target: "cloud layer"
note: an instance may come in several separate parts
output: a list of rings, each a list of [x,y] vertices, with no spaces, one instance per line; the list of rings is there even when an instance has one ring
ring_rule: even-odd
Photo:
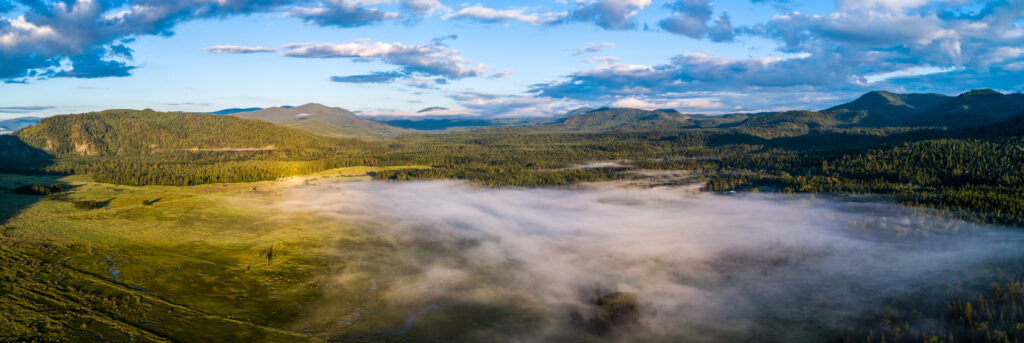
[[[660,65],[638,65],[621,63],[616,59],[603,59],[588,70],[575,71],[561,79],[533,85],[530,92],[543,96],[594,102],[613,102],[621,98],[654,99],[668,93],[707,91],[759,93],[763,95],[797,93],[817,93],[816,98],[831,95],[851,96],[873,89],[955,93],[971,88],[996,88],[1007,91],[1019,91],[1024,85],[1024,30],[1018,22],[1024,17],[1024,3],[1017,1],[994,1],[981,3],[910,1],[838,1],[835,12],[819,15],[792,12],[776,16],[763,23],[734,27],[726,12],[713,21],[714,7],[707,0],[677,0],[668,4],[674,15],[658,22],[663,30],[693,38],[724,42],[750,37],[768,39],[777,43],[781,57],[726,58],[702,53],[683,53]],[[779,107],[794,101],[781,97],[769,101]],[[742,102],[729,107],[756,107],[750,102]]]
[[[50,78],[94,78],[130,76],[136,70],[134,42],[139,36],[171,36],[180,23],[196,20],[219,19],[256,13],[274,13],[313,25],[333,28],[349,28],[391,23],[413,27],[427,21],[469,21],[500,24],[523,23],[545,30],[561,30],[573,25],[594,25],[605,30],[634,30],[633,35],[675,35],[686,44],[666,45],[673,56],[661,62],[619,60],[607,55],[593,60],[591,68],[559,71],[525,82],[513,77],[524,94],[503,94],[507,104],[521,112],[532,102],[537,112],[557,112],[542,103],[557,99],[557,107],[569,103],[591,106],[616,104],[695,104],[694,109],[707,108],[696,99],[712,99],[721,111],[744,109],[762,110],[797,107],[823,108],[835,103],[800,99],[850,98],[869,90],[957,93],[974,87],[1016,92],[1024,87],[1024,1],[836,0],[834,8],[820,14],[790,11],[791,1],[752,1],[773,5],[780,13],[771,17],[734,19],[726,7],[707,0],[674,0],[657,3],[650,0],[576,0],[531,7],[502,6],[493,2],[447,4],[437,0],[198,0],[169,1],[134,0],[0,1],[0,82],[21,83]],[[531,66],[503,66],[506,71],[487,74],[486,61],[473,62],[441,41],[420,45],[408,42],[353,41],[348,43],[313,42],[289,45],[279,51],[289,56],[377,61],[395,68],[354,75],[332,75],[326,71],[323,79],[346,83],[374,83],[397,82],[416,88],[438,88],[455,80],[481,76],[502,79],[512,67],[521,74]],[[278,49],[223,44],[205,49],[220,54],[270,53]],[[730,50],[773,44],[775,53],[745,56],[735,54],[720,56],[713,53],[719,45]],[[554,52],[569,51],[574,54],[598,54],[611,45],[568,42]],[[743,100],[737,93],[757,94]],[[702,40],[692,49],[687,41]],[[478,54],[471,45],[466,53]]]
[[[481,306],[498,306],[538,316],[534,322],[501,323],[499,318],[481,318],[479,328],[495,341],[586,340],[588,334],[570,324],[569,311],[587,306],[587,298],[598,292],[624,291],[639,295],[642,328],[617,336],[620,341],[804,341],[823,333],[819,329],[843,329],[863,310],[880,308],[886,297],[942,282],[957,280],[963,270],[979,270],[1020,257],[1021,233],[936,219],[894,205],[802,198],[700,196],[674,187],[643,190],[600,188],[581,190],[507,190],[479,189],[452,182],[393,183],[367,182],[316,185],[293,190],[275,207],[358,223],[388,238],[400,262],[385,269],[406,271],[399,275],[340,275],[334,278],[349,288],[366,287],[369,277],[388,300],[433,304],[444,299]],[[373,259],[349,262],[373,264]]]
[[[268,10],[283,2],[275,0],[220,0],[216,1],[196,0],[160,2],[129,2],[112,0],[38,1],[13,1],[22,11],[19,16],[0,16],[0,80],[64,77],[87,78],[128,76],[135,67],[131,63],[133,50],[128,45],[139,35],[170,35],[174,26],[182,21],[206,18],[216,18]]]
[[[486,65],[476,64],[460,56],[458,51],[451,49],[440,39],[429,45],[407,45],[400,43],[375,42],[368,40],[358,40],[348,43],[297,43],[284,46],[284,56],[303,58],[344,58],[359,61],[378,61],[397,66],[397,71],[381,72],[371,74],[334,77],[332,81],[361,83],[374,82],[388,82],[400,78],[412,78],[418,76],[436,77],[438,83],[470,77],[480,76],[488,69]]]

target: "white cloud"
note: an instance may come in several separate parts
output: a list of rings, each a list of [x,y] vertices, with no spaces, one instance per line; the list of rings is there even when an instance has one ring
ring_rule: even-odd
[[[441,44],[425,45],[407,45],[400,43],[375,42],[364,39],[341,44],[329,43],[299,43],[284,45],[284,54],[291,57],[314,58],[349,58],[357,61],[370,60],[377,60],[400,67],[403,75],[415,75],[419,74],[454,79],[478,76],[486,72],[488,67],[482,64],[476,64],[460,56],[458,51]]]
[[[218,45],[209,47],[202,49],[208,52],[218,54],[239,54],[262,53],[276,52],[278,50],[271,48],[266,48],[257,46],[255,47],[238,46],[228,45]]]
[[[502,10],[487,8],[480,4],[476,4],[471,6],[463,8],[458,11],[444,15],[442,19],[446,20],[457,19],[469,19],[484,22],[489,22],[504,23],[510,21],[516,21],[526,23],[532,25],[545,25],[557,23],[562,21],[568,16],[568,12],[531,13],[528,9],[522,8],[518,8]]]
[[[636,15],[642,10],[651,4],[651,0],[577,0],[577,8],[572,14],[572,18],[576,20],[593,22],[599,26],[608,29],[623,30],[636,28],[637,24],[635,20]]]
[[[727,107],[716,99],[710,98],[678,99],[640,99],[633,97],[626,98],[622,98],[612,103],[610,107],[619,108],[632,108],[648,110],[667,109],[703,111],[722,109]]]

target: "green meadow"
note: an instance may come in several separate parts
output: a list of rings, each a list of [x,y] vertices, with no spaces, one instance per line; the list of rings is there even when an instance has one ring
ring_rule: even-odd
[[[0,228],[0,314],[0,341],[261,341],[281,342],[339,340],[347,341],[388,340],[388,331],[407,333],[409,314],[430,309],[431,304],[420,304],[413,300],[403,304],[387,304],[379,294],[403,272],[393,240],[362,227],[298,212],[273,211],[268,205],[290,187],[311,182],[369,180],[367,173],[383,168],[358,167],[328,170],[314,175],[253,183],[217,184],[189,187],[148,186],[136,187],[98,183],[82,176],[59,177],[0,174],[0,200],[4,221]],[[11,190],[26,184],[59,184],[70,190],[52,197],[15,194]],[[75,207],[74,202],[89,200],[109,203],[104,207],[92,210]]]

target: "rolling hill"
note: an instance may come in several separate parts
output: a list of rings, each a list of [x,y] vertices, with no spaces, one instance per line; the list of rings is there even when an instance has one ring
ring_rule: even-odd
[[[540,130],[575,132],[636,131],[676,130],[690,128],[749,128],[796,129],[801,130],[821,128],[936,127],[958,128],[983,126],[1007,121],[1024,111],[1024,94],[1005,94],[986,89],[967,92],[954,97],[937,94],[900,94],[883,91],[871,91],[850,102],[820,111],[793,111],[719,115],[721,116],[683,114],[673,110],[650,111],[626,108],[605,108],[573,114],[552,124],[542,126]]]
[[[340,108],[324,106],[320,104],[312,103],[295,107],[277,107],[254,111],[236,113],[231,115],[241,118],[262,120],[276,124],[291,127],[318,135],[332,137],[381,137],[394,136],[404,132],[405,130],[379,123],[359,117],[349,111]]]
[[[829,113],[813,111],[787,111],[785,112],[774,112],[755,115],[751,116],[739,124],[738,127],[749,128],[797,129],[810,129],[834,127],[850,119],[846,117],[838,117]]]
[[[578,131],[587,132],[610,131],[636,131],[669,130],[681,129],[694,126],[687,116],[677,113],[672,113],[657,111],[650,111],[628,108],[603,108],[583,113],[575,114],[544,127],[549,130],[560,131]]]
[[[960,127],[978,126],[1003,122],[1009,120],[1018,114],[1024,112],[1024,94],[1003,94],[990,89],[975,90],[961,94],[921,114],[917,119],[917,124],[931,126]]]
[[[951,99],[951,97],[939,94],[900,94],[883,91],[873,91],[863,95],[854,101],[827,109],[822,112],[849,116],[857,126],[879,127],[886,126],[896,126],[913,125],[915,121],[919,120],[919,116]]]
[[[27,145],[58,157],[72,155],[86,156],[149,155],[163,152],[186,151],[301,151],[309,149],[324,148],[337,144],[333,140],[298,130],[279,126],[263,121],[207,114],[157,112],[149,110],[110,110],[101,112],[55,116],[44,119],[37,124],[17,132],[15,136]]]

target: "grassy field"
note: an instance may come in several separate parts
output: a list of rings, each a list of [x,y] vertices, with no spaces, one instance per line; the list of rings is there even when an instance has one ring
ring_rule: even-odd
[[[510,270],[474,262],[463,250],[478,243],[469,238],[446,237],[443,230],[417,229],[389,230],[390,221],[334,212],[348,207],[296,209],[291,201],[317,199],[315,206],[352,198],[386,214],[389,202],[349,197],[341,188],[341,198],[322,198],[309,190],[339,182],[366,181],[386,168],[352,167],[266,182],[219,184],[185,187],[161,186],[135,187],[94,182],[86,176],[18,175],[0,173],[0,342],[168,342],[480,342],[529,341],[530,333],[558,342],[675,341],[653,333],[630,332],[628,338],[596,335],[572,322],[570,311],[496,285],[517,285]],[[947,305],[966,299],[1009,313],[1017,313],[1018,298],[1009,298],[1009,305],[991,302],[995,294],[984,293],[988,302],[974,300],[977,290],[991,288],[992,282],[1009,283],[1008,289],[1020,288],[1020,260],[999,264],[1017,273],[997,278],[976,278],[967,272],[964,294],[935,291],[921,304],[898,298],[899,312],[868,313],[863,322],[844,324],[835,335],[837,341],[877,341],[882,334],[892,341],[916,342],[926,335],[969,337],[1007,332],[1017,337],[1023,332],[1016,316],[992,328],[967,320],[970,329],[933,329],[931,323],[949,319]],[[61,186],[66,191],[50,196],[16,194],[15,189],[30,184]],[[728,335],[712,341],[745,341],[748,333],[741,328],[709,331]],[[759,324],[785,332],[795,323],[761,318]],[[800,322],[801,332],[814,334],[814,342],[830,334],[825,327],[810,327]],[[105,205],[94,210],[78,205],[90,202]],[[907,234],[899,224],[893,228],[900,235]],[[445,283],[452,274],[458,282]],[[912,325],[915,335],[906,335]]]
[[[96,183],[81,175],[72,177],[0,175],[0,233],[0,341],[271,341],[275,342],[341,340],[361,341],[373,338],[386,341],[386,329],[405,332],[410,308],[428,309],[429,304],[382,305],[373,279],[385,288],[387,276],[400,274],[401,263],[387,263],[395,246],[385,237],[341,221],[270,210],[268,204],[290,187],[312,182],[368,180],[367,173],[380,168],[359,167],[330,170],[314,175],[257,183],[208,185],[192,187],[133,187]],[[71,189],[57,197],[13,194],[12,190],[26,184],[60,184]],[[74,203],[88,200],[108,202],[104,208],[88,210],[76,207]],[[330,279],[340,275],[349,279],[343,284]]]

